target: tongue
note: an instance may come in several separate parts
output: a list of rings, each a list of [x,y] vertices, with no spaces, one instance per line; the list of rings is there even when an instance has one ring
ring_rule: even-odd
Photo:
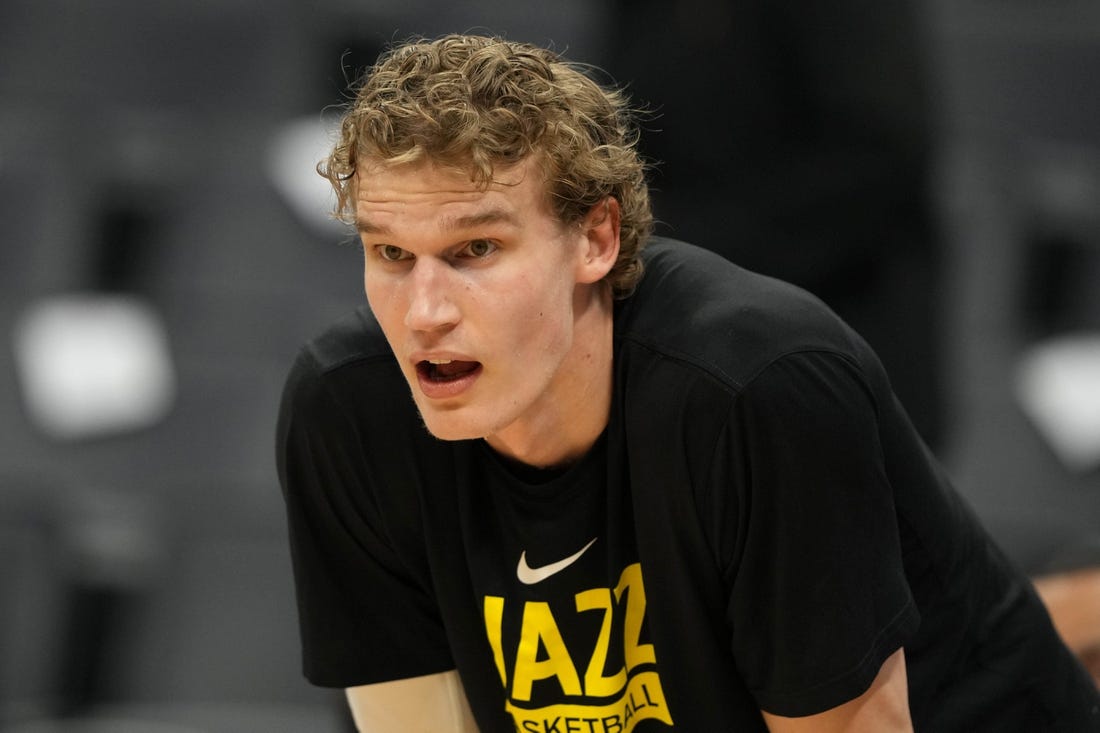
[[[471,372],[479,366],[478,362],[462,361],[453,361],[449,363],[433,365],[433,376],[438,379],[452,379],[462,376]]]

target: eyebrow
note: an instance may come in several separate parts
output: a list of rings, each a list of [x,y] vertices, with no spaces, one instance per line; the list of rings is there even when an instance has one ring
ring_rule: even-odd
[[[442,228],[447,231],[452,231],[472,228],[492,224],[506,224],[518,228],[519,222],[513,213],[502,209],[489,209],[489,210],[465,216],[444,218],[442,222]]]
[[[362,217],[357,217],[355,224],[357,231],[364,234],[374,234],[387,235],[390,233],[388,228],[374,223]]]
[[[513,213],[502,209],[493,208],[479,213],[456,217],[445,217],[441,223],[441,228],[445,231],[454,231],[468,229],[491,224],[505,224],[515,228],[520,226],[519,221]],[[392,232],[386,227],[359,216],[356,221],[356,228],[360,233],[380,235],[388,235]]]

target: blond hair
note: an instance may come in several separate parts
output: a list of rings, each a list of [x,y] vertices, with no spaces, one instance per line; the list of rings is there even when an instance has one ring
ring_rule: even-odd
[[[317,167],[337,193],[336,214],[345,219],[354,218],[354,180],[360,162],[409,163],[424,159],[469,171],[473,180],[486,187],[493,182],[494,168],[514,165],[535,155],[546,175],[549,206],[563,224],[579,223],[595,205],[611,195],[621,204],[620,257],[606,278],[617,297],[631,293],[642,273],[641,251],[653,225],[644,164],[637,150],[637,133],[626,97],[620,91],[602,87],[574,65],[550,51],[531,45],[482,36],[450,35],[434,40],[416,40],[396,47],[383,54],[364,79],[342,120],[339,138],[329,157]]]

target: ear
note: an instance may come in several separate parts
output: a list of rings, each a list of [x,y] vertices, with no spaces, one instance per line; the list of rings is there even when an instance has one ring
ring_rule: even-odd
[[[592,207],[580,225],[582,238],[579,261],[578,283],[596,283],[608,274],[617,261],[620,247],[620,211],[619,202],[613,197],[609,196]]]

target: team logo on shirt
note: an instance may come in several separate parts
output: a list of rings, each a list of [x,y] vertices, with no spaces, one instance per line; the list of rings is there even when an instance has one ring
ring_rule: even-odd
[[[507,711],[513,716],[517,731],[524,733],[630,733],[642,720],[655,720],[673,725],[656,666],[655,648],[644,636],[646,599],[640,564],[634,563],[623,570],[615,587],[584,589],[568,599],[510,601],[500,596],[484,596],[483,610],[486,632],[500,678],[507,693]],[[588,546],[575,555],[560,562],[572,563]]]

